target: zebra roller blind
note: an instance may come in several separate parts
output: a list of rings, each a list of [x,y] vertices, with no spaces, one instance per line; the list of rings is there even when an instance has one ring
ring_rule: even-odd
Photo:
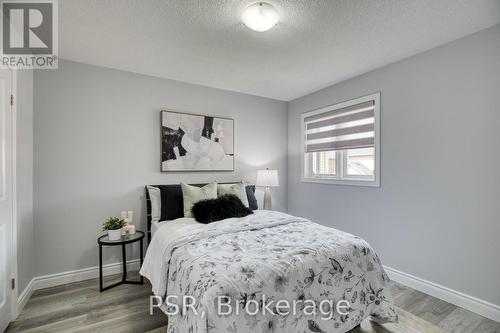
[[[329,108],[325,108],[323,112],[310,112],[310,115],[306,114],[304,118],[305,142],[305,152],[316,152],[338,150],[361,148],[374,147],[375,143],[375,108],[376,100],[374,99],[365,101],[351,105],[344,105],[350,103],[342,103],[344,106],[335,108],[335,106]]]

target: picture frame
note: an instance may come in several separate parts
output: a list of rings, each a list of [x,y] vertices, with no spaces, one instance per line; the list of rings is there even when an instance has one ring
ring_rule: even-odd
[[[234,171],[234,119],[225,117],[173,111],[165,110],[160,111],[161,151],[161,172],[191,172]]]

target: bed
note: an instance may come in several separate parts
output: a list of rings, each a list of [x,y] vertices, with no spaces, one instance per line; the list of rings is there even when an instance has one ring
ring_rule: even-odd
[[[155,223],[151,220],[151,205],[148,194],[148,234],[152,236],[140,273],[151,282],[153,293],[165,300],[170,297],[168,305],[165,301],[160,308],[169,315],[167,331],[171,333],[224,332],[240,333],[253,332],[322,332],[329,333],[346,332],[357,326],[367,317],[379,322],[397,322],[397,316],[388,285],[389,280],[376,253],[367,242],[356,236],[331,228],[314,223],[306,219],[274,211],[256,210],[251,215],[241,218],[230,218],[205,225],[181,216],[163,222]],[[166,193],[162,194],[162,210],[181,211],[179,197],[179,185],[169,185],[162,188]],[[182,309],[182,302],[186,302],[188,296],[191,307],[186,312],[179,314],[172,310],[177,306]],[[172,200],[163,202],[168,196]]]

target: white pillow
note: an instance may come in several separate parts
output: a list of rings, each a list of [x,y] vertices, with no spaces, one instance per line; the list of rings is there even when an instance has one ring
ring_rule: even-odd
[[[147,185],[147,188],[149,195],[151,207],[151,218],[152,222],[157,222],[160,220],[161,216],[161,192],[159,188],[152,186]]]
[[[181,182],[181,186],[183,197],[183,203],[184,217],[193,217],[191,210],[194,204],[199,201],[207,199],[217,199],[217,183],[213,182],[201,187],[189,185]]]
[[[231,194],[237,196],[246,207],[249,207],[248,196],[247,198],[246,188],[244,183],[242,180],[242,182],[230,184],[218,184],[217,188],[218,196],[226,195],[227,194]]]

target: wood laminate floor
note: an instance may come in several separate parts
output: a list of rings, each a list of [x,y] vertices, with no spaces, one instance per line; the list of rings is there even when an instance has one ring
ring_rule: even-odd
[[[153,315],[149,315],[149,297],[151,293],[150,285],[123,285],[102,293],[98,292],[98,280],[95,279],[36,291],[15,322],[11,323],[6,332],[10,333],[21,332],[72,332],[131,332],[136,333],[141,332],[156,333],[165,332],[166,316],[157,309]],[[391,288],[398,310],[400,318],[400,324],[378,325],[367,320],[359,327],[351,332],[355,333],[438,333],[442,332],[465,333],[500,333],[500,324],[458,307],[393,282]],[[120,278],[119,276],[106,277],[106,282],[110,283]]]

